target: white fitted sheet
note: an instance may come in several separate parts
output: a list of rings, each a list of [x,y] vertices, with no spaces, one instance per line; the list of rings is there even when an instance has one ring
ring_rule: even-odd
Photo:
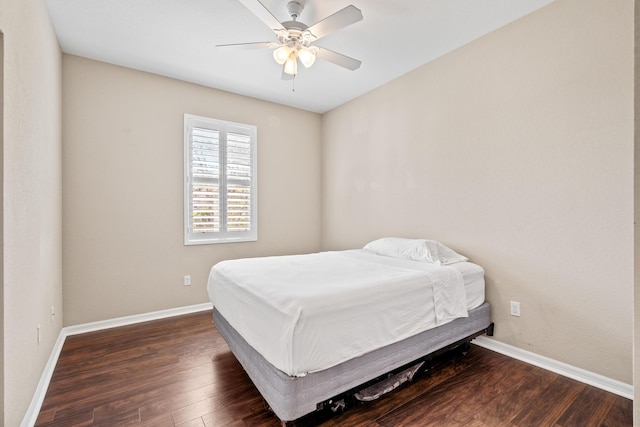
[[[381,347],[404,339],[457,318],[467,316],[467,293],[464,276],[470,277],[473,290],[478,288],[478,270],[470,263],[461,263],[445,266],[380,256],[366,250],[352,250],[302,255],[242,259],[221,262],[212,267],[208,283],[209,296],[215,307],[249,344],[279,370],[291,376],[301,376],[328,368]],[[476,290],[474,300],[480,299]]]
[[[465,288],[467,303],[467,310],[471,310],[481,305],[485,300],[485,286],[484,269],[479,265],[469,262],[461,262],[449,265],[449,267],[454,268],[461,272],[463,279]]]

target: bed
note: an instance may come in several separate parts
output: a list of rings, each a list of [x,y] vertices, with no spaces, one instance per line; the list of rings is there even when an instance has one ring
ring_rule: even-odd
[[[365,396],[361,401],[376,397],[412,377],[420,366],[420,361],[446,349],[465,344],[478,335],[492,332],[489,304],[484,300],[484,269],[435,240],[384,238],[369,243],[362,249],[323,252],[311,254],[240,259],[220,262],[211,268],[208,283],[208,294],[214,306],[213,319],[217,328],[273,412],[285,424],[327,407],[335,410],[343,406],[345,395]]]

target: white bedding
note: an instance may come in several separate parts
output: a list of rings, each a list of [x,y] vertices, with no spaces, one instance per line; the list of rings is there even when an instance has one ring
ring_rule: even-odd
[[[300,255],[242,259],[220,262],[211,269],[208,284],[209,296],[215,307],[255,350],[278,369],[291,376],[301,376],[328,368],[355,357],[445,323],[459,317],[467,317],[468,301],[464,275],[473,290],[470,300],[475,307],[484,301],[484,278],[482,268],[467,262],[447,266],[380,256],[364,249]]]
[[[485,288],[484,269],[479,265],[469,262],[460,262],[450,265],[449,267],[454,268],[461,272],[463,279],[466,293],[467,305],[467,310],[471,310],[481,305],[485,300]]]

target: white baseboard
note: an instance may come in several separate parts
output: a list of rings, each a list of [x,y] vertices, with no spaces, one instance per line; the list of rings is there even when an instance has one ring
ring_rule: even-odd
[[[633,385],[628,384],[561,362],[500,342],[485,336],[479,336],[472,343],[488,349],[558,374],[593,386],[629,399],[633,400]]]
[[[23,427],[33,427],[36,421],[46,394],[47,390],[61,351],[66,337],[63,332],[64,328],[59,334],[42,374],[34,395],[20,426]]]
[[[88,323],[72,326],[64,328],[66,336],[79,334],[118,327],[155,320],[204,311],[213,309],[212,303],[201,304],[164,310],[141,314],[122,317],[107,320]]]
[[[166,318],[209,310],[213,309],[211,302],[202,304],[158,311],[136,315],[127,316],[103,321],[94,322],[62,328],[45,367],[29,407],[22,421],[20,427],[33,427],[35,424],[44,400],[47,390],[60,354],[67,336],[90,332]]]

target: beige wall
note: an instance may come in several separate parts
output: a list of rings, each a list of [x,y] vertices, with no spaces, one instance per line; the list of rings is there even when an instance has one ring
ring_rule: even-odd
[[[3,280],[4,321],[3,328],[4,366],[4,415],[2,421],[7,426],[19,426],[31,401],[62,324],[61,219],[61,53],[48,16],[45,3],[41,1],[6,0],[0,3],[0,29],[4,35],[3,139]],[[58,314],[50,321],[49,310],[53,305]],[[37,325],[41,325],[41,343],[37,342]]]
[[[369,240],[388,235],[434,238],[448,244],[486,268],[487,298],[492,304],[497,340],[628,383],[632,383],[633,259],[633,3],[613,0],[560,0],[326,114],[323,120],[323,249],[336,249],[362,246]],[[520,319],[509,315],[509,300],[520,301],[522,314]]]
[[[63,55],[63,122],[64,292],[65,324],[70,325],[207,302],[206,281],[210,267],[220,260],[240,257],[310,252],[320,250],[321,180],[320,115],[78,57]],[[256,125],[258,129],[258,242],[230,244],[183,246],[183,117],[185,113]],[[192,287],[183,286],[183,275],[192,275]]]

